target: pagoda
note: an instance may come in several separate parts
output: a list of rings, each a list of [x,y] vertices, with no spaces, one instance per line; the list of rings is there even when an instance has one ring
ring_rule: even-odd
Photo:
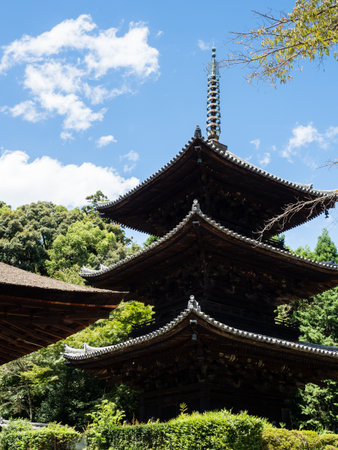
[[[338,285],[338,265],[315,262],[291,253],[271,239],[273,235],[302,224],[333,206],[336,199],[331,192],[316,191],[310,186],[290,182],[270,174],[231,153],[219,140],[221,129],[219,75],[214,48],[208,78],[207,117],[207,141],[197,126],[194,136],[176,157],[151,177],[117,201],[101,204],[98,208],[101,214],[129,227],[158,236],[158,240],[148,247],[111,266],[97,270],[83,269],[82,274],[87,283],[97,288],[128,292],[123,299],[136,299],[155,306],[154,320],[135,330],[130,340],[121,344],[98,348],[85,345],[83,349],[66,348],[65,356],[71,365],[91,372],[112,382],[122,382],[137,390],[140,401],[139,419],[146,420],[152,417],[166,419],[177,415],[180,403],[185,402],[190,410],[200,411],[227,407],[237,411],[242,410],[288,423],[290,406],[295,390],[309,382],[319,383],[326,378],[336,379],[338,374],[338,348],[299,342],[297,330],[275,321],[276,306],[314,295]],[[302,208],[278,226],[274,226],[263,234],[263,240],[257,240],[257,231],[263,228],[266,220],[281,213],[286,205],[300,201],[306,204],[313,200],[311,208]]]

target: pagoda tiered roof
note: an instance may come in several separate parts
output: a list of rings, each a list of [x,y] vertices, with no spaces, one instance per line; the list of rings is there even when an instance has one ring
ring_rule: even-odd
[[[323,201],[310,208],[302,208],[290,217],[281,228],[274,226],[265,234],[266,238],[299,225],[322,213],[326,209],[332,207],[337,198],[333,196],[335,191],[322,191],[313,189],[311,185],[304,185],[287,181],[251,164],[230,152],[225,145],[213,140],[205,140],[201,137],[193,137],[175,158],[149,178],[125,195],[114,201],[99,204],[98,209],[101,214],[111,218],[115,221],[134,229],[161,236],[170,231],[184,216],[187,209],[194,198],[198,198],[204,212],[224,225],[247,236],[254,236],[254,233],[261,229],[266,221],[281,213],[285,206],[300,200],[312,200],[323,197]]]
[[[338,192],[314,190],[312,186],[294,183],[271,174],[236,156],[218,141],[220,133],[219,74],[217,70],[216,52],[213,47],[211,69],[208,80],[207,123],[208,140],[203,139],[198,126],[193,137],[178,155],[156,173],[125,195],[115,201],[98,204],[99,213],[123,225],[160,237],[155,243],[115,264],[95,270],[83,268],[81,274],[87,283],[99,288],[128,291],[124,300],[136,299],[155,306],[154,320],[133,331],[133,337],[123,343],[99,348],[84,344],[83,349],[65,348],[64,356],[72,366],[90,371],[100,377],[123,383],[137,390],[140,397],[140,420],[156,417],[166,419],[176,415],[181,401],[198,411],[228,407],[284,421],[297,388],[309,382],[317,382],[338,376],[338,347],[330,347],[297,341],[298,331],[275,323],[276,306],[317,294],[338,285],[338,265],[306,259],[268,242],[272,236],[306,222],[332,207],[338,199]],[[268,221],[282,214],[288,205],[302,204],[281,222],[275,221],[269,230],[265,225]],[[194,294],[186,307],[186,300],[189,293]]]
[[[116,308],[126,293],[92,288],[67,283],[31,273],[26,271],[0,262],[0,364],[7,362],[39,349],[66,337],[84,328],[98,319],[108,317],[111,310]]]
[[[129,371],[138,371],[138,365],[150,361],[153,355],[153,359],[157,361],[167,357],[168,353],[172,347],[184,349],[184,345],[200,344],[206,348],[213,349],[219,357],[224,358],[226,364],[230,364],[242,357],[246,358],[250,355],[250,362],[258,363],[258,369],[268,363],[268,367],[287,367],[292,370],[301,367],[302,374],[298,374],[303,382],[319,382],[324,378],[336,378],[338,374],[338,347],[332,347],[302,342],[293,342],[243,330],[234,328],[213,318],[201,311],[200,307],[192,295],[188,303],[188,307],[184,310],[174,319],[154,332],[127,341],[119,344],[102,347],[94,347],[84,344],[83,349],[74,349],[66,346],[64,356],[72,366],[91,371],[101,377],[115,377],[123,381],[124,375],[129,376],[121,368],[124,363],[129,364]],[[136,376],[134,383],[136,388],[140,380]],[[129,383],[133,381],[130,377]]]
[[[228,287],[227,275],[234,266],[240,267],[244,274],[242,280],[243,284],[251,277],[256,286],[248,285],[252,295],[255,288],[260,285],[261,294],[257,291],[258,301],[264,302],[270,296],[269,301],[276,305],[289,302],[296,299],[308,297],[336,286],[338,282],[338,265],[313,261],[237,233],[221,225],[202,212],[196,200],[190,211],[182,221],[168,233],[150,246],[109,267],[99,270],[83,269],[81,275],[90,284],[98,287],[118,290],[124,288],[130,292],[129,297],[136,298],[151,303],[155,303],[150,290],[142,287],[158,281],[160,284],[164,276],[173,278],[178,285],[180,277],[174,274],[181,267],[183,271],[195,264],[198,268],[198,281],[206,271],[209,277],[213,276],[214,267],[217,267],[220,284]],[[189,286],[198,295],[202,295],[196,286]],[[263,272],[267,275],[260,277],[259,274]],[[184,281],[183,288],[188,287]],[[216,284],[215,291],[220,287]],[[208,273],[208,266],[212,267]]]

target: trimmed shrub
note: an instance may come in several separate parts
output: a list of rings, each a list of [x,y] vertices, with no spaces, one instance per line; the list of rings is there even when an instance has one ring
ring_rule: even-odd
[[[16,420],[9,423],[0,433],[0,449],[3,450],[58,450],[74,450],[76,443],[80,440],[81,435],[73,429],[67,426],[62,426],[58,424],[52,423],[45,427],[34,429],[30,423],[24,420]]]
[[[131,426],[114,426],[106,430],[100,429],[101,439],[92,424],[87,431],[87,444],[89,449],[117,449],[130,450],[161,449],[200,450],[209,449],[260,450],[262,446],[262,431],[265,420],[243,413],[235,415],[225,410],[217,412],[195,413],[190,415],[182,414],[177,418],[165,423],[153,423]]]
[[[288,430],[284,428],[275,428],[264,419],[248,415],[247,413],[233,414],[226,410],[216,412],[194,413],[190,415],[184,413],[166,423],[152,423],[137,425],[130,425],[122,426],[118,425],[116,412],[113,408],[113,420],[102,420],[101,413],[89,427],[86,434],[88,449],[95,450],[205,450],[216,450],[220,449],[233,450],[296,450],[300,449],[315,450],[338,450],[338,435],[332,434],[319,434],[313,431],[300,430]]]
[[[303,449],[319,449],[332,450],[338,448],[338,435],[334,434],[319,434],[313,431],[300,430],[291,430],[276,428],[268,424],[264,426],[263,435],[263,450],[286,450],[290,449],[294,450]]]

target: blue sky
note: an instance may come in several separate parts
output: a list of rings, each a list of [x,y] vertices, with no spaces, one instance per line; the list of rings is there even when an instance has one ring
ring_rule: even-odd
[[[100,189],[112,199],[132,188],[160,168],[179,152],[192,136],[196,125],[200,125],[205,136],[206,102],[206,66],[210,58],[212,43],[216,46],[219,60],[233,48],[230,31],[248,30],[258,23],[251,9],[265,12],[271,7],[271,1],[243,1],[185,2],[173,0],[167,3],[150,0],[60,1],[56,4],[38,0],[30,2],[12,0],[3,7],[0,17],[0,198],[15,207],[32,201],[47,200],[73,207],[82,205],[86,196]],[[337,189],[337,168],[322,167],[338,155],[337,78],[337,62],[328,59],[321,64],[305,62],[303,72],[295,72],[293,82],[275,89],[267,84],[249,84],[246,80],[246,68],[221,69],[221,101],[222,127],[221,142],[228,145],[229,150],[272,173],[289,180],[313,185],[318,189]],[[308,243],[313,246],[323,226],[327,227],[332,238],[338,243],[337,214],[333,211],[328,219],[320,218],[287,233],[287,244],[294,247]],[[295,2],[284,0],[284,11],[290,10]],[[132,233],[141,242],[142,236]]]

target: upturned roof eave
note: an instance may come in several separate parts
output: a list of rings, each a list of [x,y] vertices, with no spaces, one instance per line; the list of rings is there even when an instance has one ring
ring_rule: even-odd
[[[89,283],[98,280],[104,279],[109,276],[113,276],[117,271],[125,269],[144,259],[150,260],[153,255],[165,247],[169,246],[171,241],[175,240],[178,234],[192,221],[194,216],[198,216],[215,231],[222,234],[226,238],[231,239],[247,246],[251,249],[263,250],[265,253],[305,266],[311,266],[322,271],[327,271],[331,273],[338,273],[338,266],[327,263],[313,261],[307,258],[293,254],[285,250],[279,249],[269,244],[264,243],[242,235],[227,228],[221,225],[200,211],[198,203],[194,203],[192,209],[180,223],[168,233],[157,241],[146,248],[106,268],[99,270],[90,270],[89,273],[84,270],[79,274]]]
[[[188,142],[177,155],[160,169],[137,186],[114,201],[102,202],[97,205],[98,211],[104,214],[121,207],[135,196],[140,195],[142,191],[149,188],[152,184],[156,183],[168,173],[186,154],[191,147],[199,143],[206,145],[212,151],[223,159],[246,171],[263,177],[268,180],[284,186],[295,191],[299,194],[311,196],[315,198],[331,195],[336,191],[325,191],[312,189],[312,185],[306,185],[289,181],[274,175],[250,163],[230,152],[223,144],[210,140],[206,140],[199,137],[193,137]]]
[[[212,327],[213,331],[218,333],[221,332],[226,337],[238,340],[248,344],[264,346],[279,351],[286,351],[311,356],[324,357],[335,361],[338,360],[338,347],[329,347],[318,345],[289,341],[261,334],[246,331],[229,326],[212,318],[212,317],[202,312],[197,302],[192,298],[188,303],[188,307],[169,323],[155,331],[140,337],[135,338],[119,344],[102,347],[94,347],[84,344],[83,349],[76,349],[66,346],[63,355],[70,362],[95,362],[99,360],[120,355],[125,352],[130,352],[154,343],[164,340],[180,330],[184,325],[184,321],[191,316],[195,317],[199,320]]]

